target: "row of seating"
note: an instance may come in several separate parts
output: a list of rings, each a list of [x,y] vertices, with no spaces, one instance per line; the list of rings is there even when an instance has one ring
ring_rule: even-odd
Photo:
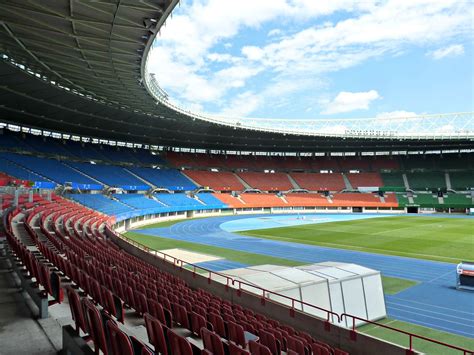
[[[82,190],[101,190],[105,185],[120,188],[131,191],[136,190],[148,190],[153,187],[166,189],[174,191],[193,191],[199,186],[209,187],[217,191],[242,191],[249,187],[259,189],[263,191],[287,191],[298,187],[312,191],[340,191],[344,189],[356,189],[362,187],[383,187],[398,189],[404,189],[407,183],[411,189],[418,190],[445,189],[449,186],[457,190],[469,190],[474,184],[473,171],[452,171],[446,176],[444,172],[414,172],[405,174],[406,182],[401,172],[380,173],[376,172],[346,173],[329,173],[295,172],[289,174],[278,172],[271,173],[259,172],[238,172],[198,170],[184,170],[183,173],[175,169],[142,167],[127,168],[120,166],[56,160],[7,152],[0,152],[0,171],[20,179],[37,183],[39,187],[46,187],[44,183],[57,184],[66,184]]]
[[[212,154],[201,154],[168,152],[165,157],[171,165],[178,168],[184,167],[189,168],[224,168],[228,169],[273,170],[305,170],[309,171],[330,170],[337,172],[348,172],[352,170],[371,171],[377,172],[383,170],[401,170],[406,171],[414,169],[438,170],[453,169],[474,169],[473,153],[452,154],[438,155],[440,154],[427,155],[387,156],[341,157],[337,156],[327,157],[316,156],[312,157],[271,156],[247,155],[243,156]]]
[[[124,315],[128,307],[144,318],[149,341],[156,353],[167,354],[280,354],[281,350],[287,353],[304,355],[315,354],[348,354],[313,338],[309,335],[213,295],[201,289],[195,290],[188,287],[183,280],[163,272],[139,259],[120,250],[104,236],[103,229],[109,221],[107,217],[65,200],[55,197],[53,202],[36,202],[24,205],[9,215],[8,226],[16,218],[25,222],[21,226],[30,230],[31,236],[40,253],[42,262],[64,278],[70,281],[70,285],[66,287],[68,300],[76,327],[77,335],[81,332],[91,339],[96,353],[110,354],[145,354],[154,353],[148,345],[128,334],[119,324],[125,322]],[[10,227],[9,244],[21,244],[14,232]],[[193,339],[202,340],[202,346],[196,343]],[[39,224],[39,231],[32,226]]]
[[[56,156],[70,157],[89,161],[94,160],[113,162],[125,162],[137,164],[164,164],[163,159],[158,155],[153,155],[150,151],[145,149],[113,146],[102,144],[96,144],[66,140],[49,137],[38,136],[31,134],[19,133],[3,130],[1,135],[0,144],[0,148],[11,150],[32,152],[36,154],[38,153]]]

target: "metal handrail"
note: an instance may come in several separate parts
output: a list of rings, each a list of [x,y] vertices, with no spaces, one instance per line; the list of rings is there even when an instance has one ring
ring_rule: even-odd
[[[474,355],[474,350],[470,350],[437,340],[412,333],[396,328],[380,323],[368,320],[360,317],[345,313],[341,313],[341,321],[345,318],[352,318],[352,331],[357,332],[355,324],[355,321],[358,320],[368,324],[376,325],[376,326],[407,335],[409,338],[409,346],[408,350],[412,352],[415,351],[413,344],[413,338],[419,339],[453,349],[453,350],[462,351],[464,355]]]

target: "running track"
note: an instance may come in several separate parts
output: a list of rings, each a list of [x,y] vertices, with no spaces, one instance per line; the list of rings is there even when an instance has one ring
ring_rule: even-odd
[[[338,261],[358,264],[381,271],[383,275],[419,281],[419,284],[395,295],[386,295],[387,312],[391,318],[461,335],[474,338],[474,293],[466,291],[459,291],[455,289],[455,264],[446,263],[393,256],[307,245],[295,243],[263,239],[239,235],[224,230],[221,225],[226,222],[235,221],[226,225],[228,226],[250,218],[254,221],[260,217],[267,219],[269,215],[254,216],[233,216],[199,219],[181,222],[166,228],[145,229],[135,231],[140,233],[241,251],[289,259],[305,263],[315,263],[325,261]],[[230,267],[242,267],[238,265],[227,264],[216,263],[218,268],[226,265]],[[336,219],[341,219],[342,215],[333,215]],[[352,215],[346,215],[348,219],[353,219]],[[290,216],[286,215],[281,217],[286,219]]]

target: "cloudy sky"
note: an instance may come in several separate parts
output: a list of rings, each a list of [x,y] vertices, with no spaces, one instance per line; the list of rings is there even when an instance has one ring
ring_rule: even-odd
[[[299,119],[322,118],[409,116],[419,114],[473,111],[473,41],[474,1],[428,0],[350,1],[336,0],[182,0],[156,40],[149,62],[149,71],[155,73],[160,84],[176,104],[195,111],[235,117],[291,118]]]

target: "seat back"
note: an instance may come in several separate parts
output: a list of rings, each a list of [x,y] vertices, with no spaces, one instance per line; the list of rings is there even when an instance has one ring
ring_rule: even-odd
[[[219,315],[215,313],[211,313],[209,314],[208,315],[208,319],[209,321],[212,325],[215,332],[220,336],[227,339],[225,325],[223,318]]]
[[[170,349],[171,355],[192,355],[193,351],[190,343],[184,338],[173,331],[169,329],[168,332],[168,338],[170,346]]]
[[[331,352],[325,347],[321,345],[316,343],[312,343],[311,346],[311,350],[313,355],[331,355]]]
[[[83,310],[83,306],[82,306],[80,297],[76,291],[70,286],[66,286],[66,290],[72,317],[75,322],[76,327],[76,331],[82,330],[84,333],[88,333],[85,316]]]
[[[88,298],[83,298],[82,302],[84,309],[85,313],[85,317],[88,331],[93,341],[96,354],[99,354],[99,349],[106,355],[108,354],[107,345],[105,335],[104,328],[101,315],[99,311]]]
[[[190,330],[190,326],[187,311],[185,307],[177,303],[173,303],[171,304],[172,310],[172,314],[175,321],[177,323],[182,327]]]
[[[111,350],[112,355],[134,355],[134,352],[131,341],[127,334],[120,330],[116,323],[109,320],[107,323],[107,328],[110,340]]]
[[[221,338],[215,333],[208,330],[208,329],[204,327],[202,328],[201,329],[201,337],[203,342],[204,348],[205,349],[211,352],[212,354],[217,355],[225,355],[224,348]]]
[[[149,314],[145,313],[144,315],[145,323],[149,341],[154,347],[156,353],[160,353],[163,355],[168,355],[168,348],[165,336],[164,325],[160,321]]]
[[[293,336],[289,336],[285,339],[287,339],[287,348],[294,351],[299,355],[305,355],[305,347],[303,341]]]
[[[199,337],[201,334],[201,328],[207,328],[207,322],[205,318],[201,315],[193,311],[192,313],[191,311],[191,331],[195,336]]]
[[[244,328],[240,325],[234,322],[230,321],[227,324],[228,336],[228,340],[229,340],[242,347],[245,348],[246,345],[244,332]]]
[[[250,355],[250,352],[240,347],[232,342],[229,342],[229,347],[228,345],[229,351],[229,355]]]
[[[252,355],[271,355],[271,351],[265,346],[252,340],[253,341],[249,341],[249,348]]]
[[[273,334],[264,330],[259,330],[259,335],[260,343],[268,347],[272,354],[277,355],[281,354],[281,347],[278,340],[276,338]]]

